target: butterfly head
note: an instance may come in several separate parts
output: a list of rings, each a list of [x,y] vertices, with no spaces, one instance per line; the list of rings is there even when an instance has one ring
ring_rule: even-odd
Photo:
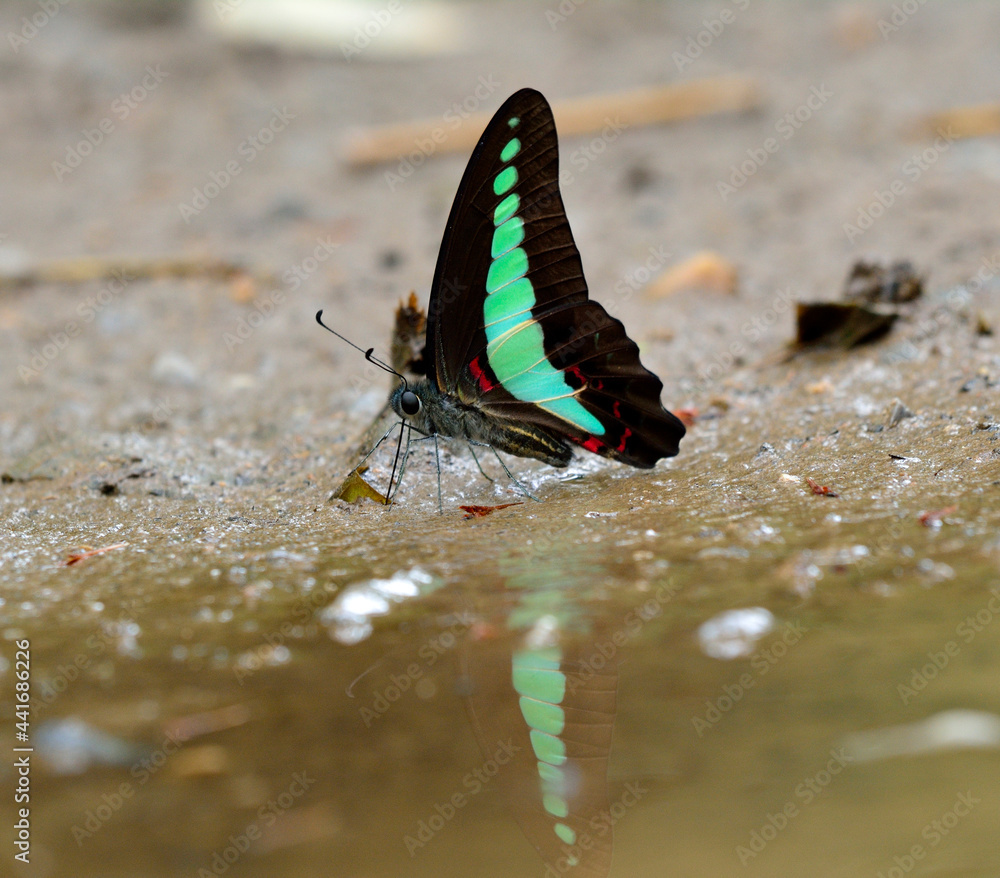
[[[402,381],[399,386],[393,391],[390,397],[390,403],[394,411],[401,418],[409,421],[418,427],[426,414],[422,392],[423,386],[422,382],[413,387]]]
[[[411,417],[417,415],[420,411],[422,407],[422,403],[419,397],[411,390],[407,388],[403,388],[399,394],[399,414],[403,417]]]
[[[426,435],[441,433],[448,435],[455,435],[454,414],[432,382],[425,380],[412,384],[402,382],[390,395],[389,402],[395,413],[409,426]]]

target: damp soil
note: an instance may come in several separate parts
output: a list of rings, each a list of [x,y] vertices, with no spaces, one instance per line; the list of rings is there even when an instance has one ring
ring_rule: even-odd
[[[1000,653],[1000,404],[1000,248],[1000,147],[994,137],[943,142],[920,132],[926,113],[996,99],[1000,10],[992,3],[922,4],[894,30],[865,39],[889,4],[752,4],[679,71],[675,55],[719,13],[712,4],[582,4],[553,25],[542,6],[482,4],[469,52],[424,61],[344,60],[219,46],[182,19],[128,24],[68,5],[27,45],[1,59],[0,258],[3,270],[83,256],[187,256],[238,261],[251,271],[235,279],[126,276],[121,282],[39,283],[0,290],[0,611],[3,726],[13,729],[14,642],[30,640],[35,707],[31,734],[47,733],[31,768],[32,876],[323,875],[545,875],[498,785],[485,783],[445,820],[446,803],[489,758],[468,719],[468,656],[517,632],[510,619],[572,617],[576,647],[612,643],[619,691],[608,777],[615,810],[613,875],[713,875],[888,874],[909,856],[940,875],[989,876],[999,869],[997,743],[830,767],[848,736],[964,709],[998,715]],[[566,470],[507,459],[540,502],[527,501],[486,456],[487,482],[464,449],[441,446],[442,515],[432,449],[415,448],[394,505],[328,503],[329,494],[358,461],[357,442],[385,401],[385,377],[312,322],[318,307],[358,344],[386,351],[396,303],[413,289],[425,300],[444,223],[466,157],[432,156],[402,181],[342,164],[338,145],[354,126],[440,116],[487,82],[484,111],[524,84],[555,98],[724,73],[757,76],[766,96],[759,112],[626,131],[612,141],[565,140],[562,161],[575,172],[563,192],[594,298],[614,308],[665,385],[663,403],[695,417],[678,457],[641,472],[581,453]],[[849,350],[789,352],[796,302],[836,299],[855,259],[911,260],[927,279],[924,295],[881,341]],[[740,272],[737,294],[694,291],[652,301],[640,292],[648,275],[705,248],[721,252]],[[727,609],[766,607],[776,622],[752,654],[727,662],[707,655],[698,638],[701,624]],[[351,589],[400,574],[401,599],[345,628],[336,601]],[[107,116],[115,130],[61,178],[52,164]],[[150,66],[167,74],[124,119],[112,105]],[[750,161],[788,113],[798,124],[741,184],[732,169]],[[193,216],[180,209],[234,160],[241,171]],[[240,147],[279,114],[290,121],[250,162]],[[5,34],[36,4],[8,4],[0,14]],[[372,485],[387,484],[390,452],[370,460]],[[469,521],[459,506],[521,503]],[[890,208],[873,206],[897,179],[903,187]],[[436,829],[415,848],[405,841],[433,819]],[[13,759],[0,762],[4,790],[14,789]],[[9,859],[13,819],[0,829]],[[828,98],[806,112],[813,88]]]

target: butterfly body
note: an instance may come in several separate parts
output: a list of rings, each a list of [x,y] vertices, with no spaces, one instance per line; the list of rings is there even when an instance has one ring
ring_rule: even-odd
[[[523,457],[535,458],[557,467],[565,467],[574,455],[570,446],[557,436],[541,427],[526,423],[516,423],[485,414],[474,405],[464,403],[458,398],[442,393],[433,382],[424,380],[407,389],[420,400],[420,409],[414,414],[408,415],[402,405],[403,388],[396,389],[390,400],[393,409],[416,430],[427,435],[438,435],[461,439],[477,444],[490,446],[497,450]]]

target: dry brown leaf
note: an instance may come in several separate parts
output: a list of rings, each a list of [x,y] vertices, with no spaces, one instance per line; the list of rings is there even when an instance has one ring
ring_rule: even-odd
[[[484,517],[491,514],[495,511],[518,505],[522,505],[520,501],[513,503],[503,504],[492,506],[470,505],[460,505],[458,508],[468,513],[463,518],[467,520],[474,518]]]
[[[368,499],[383,505],[388,505],[389,501],[386,496],[382,494],[370,485],[362,478],[362,474],[367,471],[368,467],[359,467],[352,471],[336,491],[332,494],[330,499],[340,499],[350,503],[355,503],[363,499]]]

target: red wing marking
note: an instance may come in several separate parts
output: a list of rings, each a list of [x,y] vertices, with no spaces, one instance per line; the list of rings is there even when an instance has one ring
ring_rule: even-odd
[[[481,391],[484,393],[491,391],[495,386],[489,379],[480,365],[478,355],[469,365],[469,369],[476,380]]]
[[[613,404],[613,413],[615,417],[619,418],[621,417],[620,406],[620,402],[616,399]]]
[[[602,441],[593,436],[588,436],[587,439],[579,443],[583,447],[591,452],[598,453],[600,449],[604,444]]]
[[[579,367],[578,365],[567,368],[566,373],[573,375],[579,383],[575,389],[579,389],[586,386],[587,382],[585,377]]]
[[[633,434],[630,428],[626,427],[623,435],[619,444],[616,449],[619,453],[624,452],[628,438]]]

